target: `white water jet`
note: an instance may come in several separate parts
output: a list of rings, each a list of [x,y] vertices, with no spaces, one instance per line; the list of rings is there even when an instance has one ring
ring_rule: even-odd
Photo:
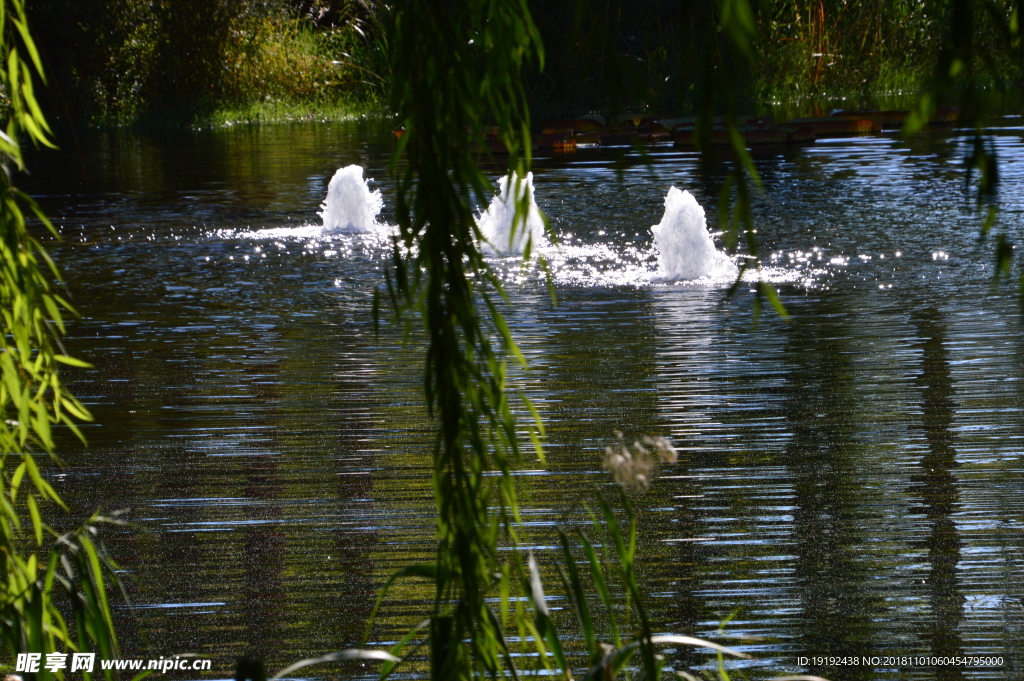
[[[484,241],[480,246],[487,255],[520,255],[530,240],[534,250],[546,244],[544,237],[544,224],[534,198],[533,175],[529,172],[522,180],[513,172],[510,179],[507,175],[499,179],[499,193],[495,195],[486,211],[476,220]],[[525,197],[529,205],[524,222],[522,214],[515,220],[517,203],[522,203]]]
[[[661,222],[651,228],[659,251],[659,268],[656,278],[667,281],[688,280],[703,278],[720,280],[737,277],[738,269],[727,255],[717,250],[707,227],[704,210],[688,191],[682,191],[673,186],[665,197],[665,212]]]
[[[338,170],[329,183],[327,197],[322,205],[320,214],[323,220],[323,232],[333,234],[355,234],[372,232],[378,226],[377,217],[383,206],[383,201],[379,190],[370,190],[368,184],[369,180],[364,180],[362,167],[358,165],[350,165]]]

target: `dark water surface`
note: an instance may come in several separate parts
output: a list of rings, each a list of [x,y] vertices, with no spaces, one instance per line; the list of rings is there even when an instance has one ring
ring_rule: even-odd
[[[834,679],[1011,679],[1024,675],[1024,338],[1017,287],[992,284],[992,243],[980,243],[972,201],[964,192],[963,140],[954,132],[903,142],[894,136],[833,140],[757,158],[767,193],[753,208],[766,268],[794,319],[787,323],[768,313],[755,325],[748,286],[729,299],[725,286],[655,285],[642,273],[655,267],[649,227],[659,221],[669,186],[688,188],[708,210],[710,223],[725,168],[703,174],[693,153],[655,148],[651,165],[601,149],[536,162],[536,198],[566,245],[554,260],[558,307],[534,278],[511,286],[510,320],[532,367],[520,380],[546,419],[548,462],[525,465],[523,511],[539,546],[550,546],[553,524],[582,522],[595,485],[607,485],[600,454],[618,428],[629,438],[671,436],[681,456],[636,503],[641,512],[641,569],[659,630],[722,640],[759,658],[751,671],[819,673]],[[270,668],[357,644],[379,586],[391,571],[430,555],[433,520],[429,474],[430,430],[421,408],[421,354],[392,331],[374,336],[369,302],[382,274],[384,252],[373,238],[319,236],[317,211],[335,168],[360,163],[392,206],[388,134],[355,124],[311,124],[160,135],[126,132],[96,133],[32,159],[28,186],[66,238],[52,247],[82,316],[68,339],[73,352],[96,365],[73,382],[96,416],[86,451],[68,444],[58,487],[80,512],[129,508],[132,528],[108,535],[136,607],[120,610],[126,658],[196,652],[214,659],[214,676],[230,676],[236,656],[249,651],[267,660]],[[1002,166],[1001,219],[1014,242],[1024,242],[1024,130],[1011,118],[997,136]],[[798,656],[1001,655],[1000,668],[797,665]],[[428,612],[431,590],[412,583],[396,588],[372,639],[391,642]],[[709,656],[679,649],[665,654],[676,669],[711,664]],[[312,668],[313,675],[352,675],[356,669]]]

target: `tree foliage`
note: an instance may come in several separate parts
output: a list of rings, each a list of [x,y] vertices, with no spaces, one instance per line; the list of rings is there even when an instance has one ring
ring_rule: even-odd
[[[38,105],[34,84],[44,79],[41,58],[30,33],[23,0],[2,0],[0,7],[0,50],[5,68],[0,69],[0,83],[9,101],[9,121],[0,141],[3,172],[0,176],[0,309],[3,331],[0,341],[0,561],[3,571],[0,587],[0,639],[7,654],[94,651],[105,657],[116,657],[117,644],[106,593],[106,581],[111,567],[97,542],[95,525],[104,519],[96,516],[79,529],[62,535],[48,527],[43,514],[52,504],[67,510],[57,491],[44,479],[38,454],[54,453],[54,427],[63,426],[82,437],[75,423],[91,419],[88,410],[64,388],[60,366],[85,367],[85,363],[68,355],[61,342],[65,313],[75,313],[66,300],[53,289],[60,276],[52,260],[26,225],[26,212],[56,237],[56,232],[33,200],[11,185],[12,173],[24,167],[21,139],[51,147],[50,129]],[[28,677],[45,680],[55,675],[42,666]],[[64,617],[71,614],[73,626]]]

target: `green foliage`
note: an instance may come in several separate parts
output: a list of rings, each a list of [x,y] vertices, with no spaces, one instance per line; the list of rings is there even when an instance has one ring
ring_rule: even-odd
[[[382,95],[387,76],[380,46],[379,10],[359,2],[337,2],[332,24],[321,26],[304,17],[297,17],[291,3],[280,0],[211,0],[157,0],[148,3],[131,0],[87,0],[70,4],[56,0],[40,0],[31,7],[35,24],[40,27],[42,51],[58,83],[49,103],[51,114],[71,123],[124,123],[142,120],[177,122],[203,121],[222,110],[246,110],[270,103],[336,112],[373,105]]]
[[[877,0],[855,3],[832,0],[802,1],[772,2],[769,10],[762,14],[760,25],[758,80],[761,97],[772,100],[790,100],[820,97],[867,96],[896,91],[917,92],[936,57],[944,12],[941,5],[900,0]]]
[[[357,14],[352,3],[342,7],[335,19],[340,23],[321,28],[286,11],[269,12],[250,16],[243,22],[239,21],[233,37],[223,48],[226,63],[225,88],[220,105],[237,106],[255,102],[301,103],[306,107],[323,107],[335,103],[371,103],[382,97],[386,87],[386,73],[380,39],[376,38],[383,32],[377,13]]]
[[[56,233],[33,201],[11,185],[11,165],[24,166],[19,138],[26,135],[33,143],[51,146],[49,128],[36,100],[33,80],[43,78],[42,61],[29,31],[23,0],[3,0],[0,10],[0,49],[6,68],[0,70],[0,82],[8,98],[10,117],[0,145],[5,170],[0,178],[0,313],[4,330],[0,342],[0,561],[3,571],[0,586],[0,639],[7,655],[20,652],[95,651],[106,657],[115,657],[118,651],[104,583],[112,568],[95,540],[95,526],[106,519],[96,516],[76,531],[60,535],[47,525],[42,512],[48,502],[65,509],[62,499],[41,474],[37,452],[54,452],[53,426],[64,426],[81,437],[75,422],[91,419],[87,409],[65,390],[60,375],[60,365],[89,366],[67,354],[60,341],[64,330],[63,311],[73,311],[65,300],[52,290],[52,281],[60,279],[55,265],[26,227],[26,208],[52,233]],[[42,668],[34,677],[46,680],[54,675]],[[67,624],[64,614],[73,614],[74,628]],[[58,607],[63,593],[65,608]]]
[[[22,207],[27,206],[48,229],[54,230],[32,200],[11,185],[6,172],[0,179],[0,307],[3,317],[3,335],[0,339],[0,369],[4,378],[0,388],[0,412],[5,417],[0,426],[0,450],[7,453],[33,450],[54,451],[51,424],[62,424],[77,433],[76,420],[89,420],[88,411],[64,389],[59,377],[58,365],[87,366],[63,352],[60,342],[65,327],[61,309],[72,310],[67,301],[51,290],[50,280],[58,277],[57,269],[41,245],[28,231]],[[29,468],[30,476],[44,499],[56,500],[56,493],[41,479],[33,462]]]

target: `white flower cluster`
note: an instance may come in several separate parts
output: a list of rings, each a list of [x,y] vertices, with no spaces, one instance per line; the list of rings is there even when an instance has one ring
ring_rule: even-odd
[[[632,451],[627,445],[622,432],[615,431],[617,442],[613,445],[606,447],[604,457],[604,468],[611,473],[615,482],[627,488],[637,491],[645,491],[651,486],[655,470],[659,461],[666,463],[675,463],[678,457],[676,449],[668,439],[663,437],[643,437],[643,444],[635,440]]]

